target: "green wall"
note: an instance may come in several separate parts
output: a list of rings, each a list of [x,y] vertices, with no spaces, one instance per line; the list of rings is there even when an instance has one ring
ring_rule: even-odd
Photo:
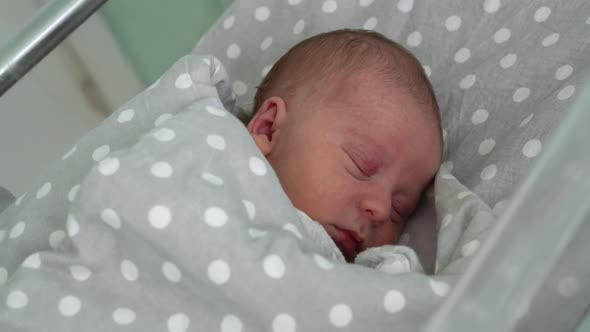
[[[144,82],[149,85],[153,82],[181,56],[190,52],[200,38],[218,18],[233,1],[229,0],[109,0],[101,10],[103,15],[130,61]]]

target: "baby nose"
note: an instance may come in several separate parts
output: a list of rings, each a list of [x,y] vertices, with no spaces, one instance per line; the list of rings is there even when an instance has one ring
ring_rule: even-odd
[[[380,195],[372,198],[368,198],[364,200],[361,206],[362,211],[360,212],[370,220],[372,225],[378,225],[388,220],[389,220],[391,212],[391,198],[387,195]]]

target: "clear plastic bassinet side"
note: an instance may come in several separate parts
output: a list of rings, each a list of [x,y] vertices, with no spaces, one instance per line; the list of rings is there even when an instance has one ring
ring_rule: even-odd
[[[555,331],[556,321],[560,321],[558,330],[574,330],[587,315],[590,302],[590,265],[584,255],[590,251],[590,85],[580,91],[576,101],[569,110],[560,110],[568,113],[524,183],[514,195],[511,203],[469,268],[459,281],[449,298],[434,315],[425,328],[426,332],[499,331],[529,330],[533,326],[542,331]],[[539,321],[527,323],[529,328],[522,327],[523,321],[532,319]],[[562,272],[561,279],[549,278]],[[566,271],[570,277],[564,279],[562,271]],[[561,301],[559,296],[571,296]]]

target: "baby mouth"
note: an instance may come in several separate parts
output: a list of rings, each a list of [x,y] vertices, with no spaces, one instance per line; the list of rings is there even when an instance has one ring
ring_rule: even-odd
[[[342,252],[348,262],[353,261],[357,254],[361,251],[362,244],[362,240],[358,234],[353,231],[341,228],[337,226],[333,226],[335,231],[332,237],[334,241]]]

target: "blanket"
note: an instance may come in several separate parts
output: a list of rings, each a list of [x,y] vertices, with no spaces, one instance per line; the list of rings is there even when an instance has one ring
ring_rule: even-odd
[[[365,266],[344,263],[327,243],[321,229],[310,227],[305,215],[293,207],[269,164],[257,148],[243,124],[231,114],[233,99],[225,70],[216,58],[190,55],[179,60],[159,81],[123,106],[78,143],[44,174],[37,187],[19,198],[0,215],[0,300],[0,331],[292,331],[383,331],[393,329],[403,331],[418,330],[452,289],[454,283],[479,248],[494,220],[490,209],[442,167],[434,187],[421,203],[435,208],[439,233],[436,275],[424,274],[411,248],[399,247],[393,263],[399,265],[400,252],[409,260],[401,265],[419,267],[393,270],[369,257]]]

